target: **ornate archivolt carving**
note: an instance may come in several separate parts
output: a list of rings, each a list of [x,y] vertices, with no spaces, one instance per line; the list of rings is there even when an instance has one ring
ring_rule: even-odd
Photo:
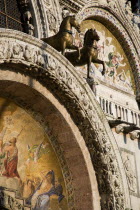
[[[38,80],[41,84],[49,89],[65,106],[71,115],[76,125],[77,125],[83,136],[90,152],[93,163],[97,176],[100,193],[102,198],[101,201],[103,209],[118,208],[123,210],[126,204],[126,199],[121,176],[120,169],[118,164],[117,157],[115,157],[116,151],[110,140],[111,136],[107,133],[106,129],[110,129],[104,117],[100,108],[96,103],[93,95],[85,81],[76,73],[74,68],[65,58],[50,47],[46,45],[43,48],[44,43],[38,40],[24,36],[25,42],[21,41],[22,37],[21,33],[8,33],[7,30],[1,30],[0,37],[0,43],[5,52],[0,54],[0,62],[1,68],[8,66],[14,67],[12,70],[29,76]],[[8,39],[4,39],[6,35]]]

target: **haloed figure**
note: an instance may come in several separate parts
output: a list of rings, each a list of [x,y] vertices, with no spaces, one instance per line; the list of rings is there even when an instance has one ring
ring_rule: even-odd
[[[20,178],[17,170],[18,158],[18,150],[16,144],[16,138],[13,138],[3,146],[3,152],[7,153],[6,154],[6,157],[4,161],[4,164],[5,170],[2,174],[2,175],[7,177],[9,178],[13,178],[15,177]]]

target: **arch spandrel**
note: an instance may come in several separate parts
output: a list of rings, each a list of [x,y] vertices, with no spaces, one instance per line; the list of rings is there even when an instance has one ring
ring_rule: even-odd
[[[24,75],[28,76],[33,79],[37,80],[38,84],[42,85],[42,87],[49,89],[61,104],[62,103],[72,118],[77,128],[78,128],[82,135],[90,153],[97,176],[99,189],[103,208],[108,202],[112,205],[119,205],[120,209],[130,205],[129,202],[130,201],[128,191],[126,180],[124,174],[122,162],[120,158],[119,151],[111,132],[109,126],[105,117],[96,101],[95,97],[90,89],[83,79],[77,74],[75,68],[60,54],[53,49],[37,39],[28,36],[21,33],[13,33],[9,34],[7,30],[1,30],[1,39],[2,41],[6,35],[7,38],[3,44],[5,50],[3,56],[1,53],[0,64],[2,71],[1,77],[5,80],[11,80],[11,74],[15,74],[13,80],[17,81],[18,77],[16,76],[17,72]],[[93,196],[92,206],[95,206],[94,193],[97,192],[91,184],[92,191],[91,195]],[[12,86],[8,86],[0,93],[7,91],[7,96]],[[15,44],[20,52],[17,56],[15,52]],[[8,53],[9,45],[11,46],[11,54]],[[91,174],[89,169],[88,173],[90,177],[90,182],[92,179]],[[82,205],[82,201],[78,202],[77,199],[77,205]],[[35,85],[28,83],[35,89]],[[24,98],[28,97],[28,94],[24,94]],[[18,81],[24,82],[21,77]],[[8,74],[6,74],[6,70],[10,70]],[[28,43],[29,48],[25,47]],[[24,42],[22,38],[22,37],[24,37]],[[28,55],[31,53],[31,57]],[[114,161],[112,163],[112,157]],[[105,174],[102,176],[102,172]],[[35,56],[33,56],[34,52]]]

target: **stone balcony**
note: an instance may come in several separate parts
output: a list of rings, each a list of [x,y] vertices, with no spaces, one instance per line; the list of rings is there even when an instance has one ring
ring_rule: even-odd
[[[106,115],[107,118],[111,128],[115,128],[116,132],[118,133],[122,132],[126,134],[128,134],[129,133],[132,140],[133,140],[136,138],[140,139],[140,112],[129,108],[103,98],[104,97],[99,97],[98,100],[102,109]]]

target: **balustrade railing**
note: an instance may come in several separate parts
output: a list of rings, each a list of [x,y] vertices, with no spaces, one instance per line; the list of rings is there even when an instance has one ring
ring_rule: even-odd
[[[99,97],[98,99],[97,97],[98,102],[99,102],[101,107],[105,114],[116,119],[118,119],[131,123],[135,124],[140,127],[140,112],[132,110],[132,109],[125,107],[122,106],[114,102],[108,100],[101,97]]]

